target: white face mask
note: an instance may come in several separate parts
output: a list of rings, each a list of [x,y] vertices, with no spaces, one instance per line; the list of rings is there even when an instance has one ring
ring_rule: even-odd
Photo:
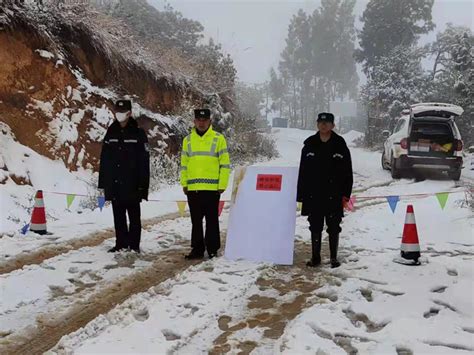
[[[120,122],[124,122],[128,117],[128,112],[117,112],[115,115],[117,120]]]

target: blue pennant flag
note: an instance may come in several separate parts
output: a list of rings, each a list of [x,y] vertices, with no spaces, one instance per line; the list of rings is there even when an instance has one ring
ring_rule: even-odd
[[[395,210],[398,203],[400,199],[400,197],[398,196],[388,196],[386,197],[390,207],[393,213],[395,213]]]
[[[103,196],[98,196],[98,205],[101,211],[102,211],[103,208],[105,204],[105,197]]]
[[[30,225],[29,223],[27,224],[21,229],[21,233],[24,235],[28,232]]]

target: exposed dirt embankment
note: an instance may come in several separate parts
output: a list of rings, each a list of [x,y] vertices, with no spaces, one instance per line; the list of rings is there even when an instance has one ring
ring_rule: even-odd
[[[177,155],[181,138],[186,132],[186,125],[179,115],[185,109],[205,100],[204,94],[175,74],[162,72],[162,76],[136,61],[126,57],[109,38],[84,23],[53,12],[32,14],[30,9],[5,5],[0,11],[0,120],[9,126],[17,140],[40,154],[55,160],[61,159],[69,169],[89,168],[97,169],[102,137],[113,116],[112,107],[114,99],[126,95],[133,97],[135,115],[139,123],[148,133],[151,147],[159,154]]]

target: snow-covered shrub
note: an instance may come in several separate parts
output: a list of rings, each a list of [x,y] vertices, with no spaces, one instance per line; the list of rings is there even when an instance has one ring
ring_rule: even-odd
[[[98,173],[94,173],[89,181],[85,181],[87,190],[86,197],[81,196],[79,200],[79,209],[88,209],[93,210],[98,207],[98,198],[99,194],[98,183]]]
[[[176,156],[168,157],[170,156],[163,154],[158,155],[150,157],[150,192],[159,190],[161,184],[165,183],[170,184],[176,184],[179,180],[180,158],[179,154]]]
[[[279,156],[276,148],[275,143],[271,137],[260,133],[254,130],[255,131],[244,132],[240,132],[240,134],[234,134],[228,142],[231,161],[232,165],[241,165],[247,163],[251,163],[265,159],[271,159]]]

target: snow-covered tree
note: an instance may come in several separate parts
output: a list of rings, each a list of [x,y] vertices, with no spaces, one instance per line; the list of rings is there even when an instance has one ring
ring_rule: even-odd
[[[288,30],[285,48],[282,53],[279,67],[280,77],[285,90],[281,97],[284,107],[282,111],[286,112],[292,126],[309,128],[314,126],[315,117],[319,111],[328,110],[330,101],[348,96],[354,97],[357,90],[357,84],[358,80],[353,56],[355,35],[353,8],[354,10],[355,0],[323,0],[320,7],[309,16],[302,10],[292,17]],[[275,84],[276,79],[272,79]]]
[[[362,102],[368,111],[369,117],[369,127],[371,131],[368,138],[378,142],[381,138],[380,131],[387,128],[393,128],[394,120],[404,108],[406,108],[411,104],[422,101],[428,92],[430,92],[430,74],[422,69],[421,61],[427,50],[414,47],[397,46],[391,50],[387,56],[379,59],[377,65],[372,70],[371,77],[363,87],[361,91]]]
[[[390,51],[388,56],[380,58],[376,67],[373,68],[371,78],[364,87],[362,92],[367,101],[375,100],[381,105],[381,109],[393,117],[400,113],[399,108],[407,107],[410,104],[421,100],[426,93],[429,76],[422,68],[421,61],[425,54],[425,50],[414,47],[397,46]]]
[[[119,19],[134,31],[134,39],[143,43],[146,48],[154,53],[163,63],[188,77],[192,77],[198,86],[208,92],[216,92],[220,93],[232,90],[235,81],[236,71],[231,58],[222,52],[222,47],[211,40],[205,44],[201,44],[204,27],[197,21],[186,18],[167,3],[162,11],[148,4],[146,0],[106,0],[94,4],[102,11],[115,18]]]
[[[191,59],[196,65],[197,71],[196,73],[201,82],[207,83],[209,87],[213,87],[219,93],[228,93],[233,91],[237,72],[233,64],[233,61],[230,55],[222,53],[222,48],[220,44],[216,44],[211,38],[206,45],[199,45],[195,56]]]
[[[358,36],[360,48],[355,51],[355,58],[363,65],[363,69],[367,77],[367,83],[362,90],[362,101],[365,105],[368,115],[368,130],[366,136],[369,145],[382,138],[377,132],[386,127],[390,128],[394,118],[399,114],[401,110],[410,104],[421,100],[430,92],[428,75],[422,70],[421,61],[426,54],[426,49],[417,48],[417,42],[420,35],[431,31],[434,27],[432,20],[432,8],[434,0],[401,0],[397,1],[383,0],[370,0],[361,18],[364,26]]]
[[[261,114],[264,104],[265,98],[263,89],[256,85],[247,85],[243,83],[237,83],[235,91],[235,113],[227,123],[225,130],[228,135],[232,137],[228,142],[229,150],[233,158],[233,162],[237,164],[244,161],[253,161],[259,157],[263,156],[269,158],[276,156],[277,152],[273,140],[269,137],[263,135],[259,130],[259,123],[263,118]]]
[[[281,78],[278,75],[273,67],[270,70],[270,80],[268,84],[269,88],[269,92],[273,102],[272,110],[279,110],[279,114],[281,117],[282,113],[283,97],[285,90],[285,88]]]
[[[403,46],[409,47],[416,44],[420,35],[427,33],[433,29],[435,25],[432,21],[432,7],[435,0],[370,0],[361,18],[364,26],[359,34],[359,41],[360,49],[356,50],[355,54],[357,61],[363,63],[364,72],[370,77],[371,69],[375,67],[380,59],[388,56],[394,47]]]
[[[281,54],[281,58],[279,66],[279,70],[281,74],[282,81],[285,87],[286,91],[283,97],[287,108],[288,117],[290,120],[290,126],[297,126],[297,118],[302,116],[300,112],[301,106],[300,98],[304,84],[304,79],[308,74],[311,50],[309,44],[309,19],[307,15],[303,10],[299,10],[297,14],[293,16],[288,27],[288,36],[286,39],[286,46]]]
[[[465,142],[469,145],[474,144],[474,128],[473,130],[474,119],[474,37],[470,29],[463,27],[456,27],[449,24],[447,28],[444,32],[438,34],[437,39],[431,46],[431,53],[435,59],[433,69],[431,75],[433,79],[432,85],[433,90],[430,94],[429,99],[435,101],[439,101],[452,103],[460,105],[464,110],[464,114],[457,119],[457,123]]]
[[[132,28],[136,30],[138,36],[146,40],[157,40],[164,46],[168,48],[174,48],[178,47],[184,54],[194,54],[198,43],[203,37],[203,33],[204,27],[197,21],[186,18],[178,11],[174,10],[168,3],[163,11],[159,11],[145,0],[119,0],[106,2],[98,5],[110,15],[114,17],[119,18]]]
[[[355,36],[354,18],[353,9],[354,11],[355,0],[323,0],[320,9],[314,12],[312,18],[312,62],[313,75],[324,79],[327,90],[327,106],[329,106],[329,102],[348,95],[354,98],[357,91],[357,86],[358,80],[355,62],[353,57]]]

